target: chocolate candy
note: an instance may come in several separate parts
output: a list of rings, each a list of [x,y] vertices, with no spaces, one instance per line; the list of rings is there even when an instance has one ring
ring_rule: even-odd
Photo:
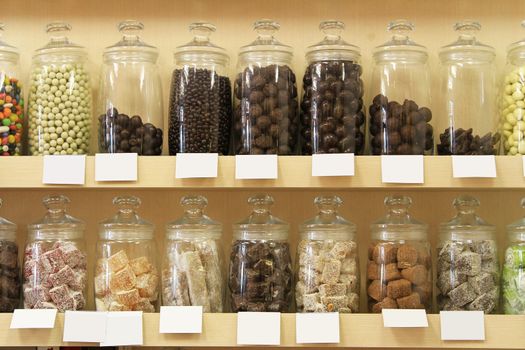
[[[229,286],[232,312],[245,311],[263,311],[284,312],[288,311],[291,305],[292,277],[291,261],[288,243],[277,241],[258,241],[238,240],[233,244],[230,261]]]
[[[15,242],[4,240],[0,240],[0,312],[11,312],[18,307],[20,299],[20,277],[18,259],[18,248]]]
[[[438,155],[493,155],[497,154],[497,145],[500,139],[500,133],[493,134],[489,132],[483,136],[473,135],[473,130],[472,128],[465,130],[461,128],[455,129],[451,134],[451,128],[447,128],[440,136],[440,144],[437,145]]]
[[[131,260],[123,249],[105,259],[99,259],[96,266],[94,283],[96,308],[97,311],[134,311],[155,312],[155,306],[159,296],[158,289],[159,278],[157,269],[147,257],[141,256]]]
[[[162,151],[163,134],[161,129],[156,127],[150,123],[143,124],[142,118],[137,115],[130,117],[128,115],[119,113],[116,108],[110,108],[106,113],[99,116],[99,151],[105,153],[136,153],[139,155],[160,155]]]
[[[68,310],[82,310],[85,306],[85,297],[87,266],[87,258],[85,253],[79,249],[74,242],[62,241],[53,243],[44,241],[35,241],[27,246],[25,250],[23,278],[24,282],[23,288],[24,296],[24,309],[57,309],[62,312]]]
[[[171,156],[177,153],[217,153],[228,154],[230,135],[232,110],[231,103],[231,84],[228,77],[218,75],[214,70],[199,68],[190,68],[186,70],[177,69],[173,72],[169,106],[170,115],[169,128],[169,148]]]
[[[497,311],[499,292],[498,281],[499,283],[498,261],[495,244],[493,240],[484,240],[468,242],[448,240],[442,243],[438,251],[437,280],[439,310],[475,310],[487,313],[493,313]]]
[[[369,249],[369,259],[367,269],[369,311],[379,313],[386,308],[415,309],[425,309],[430,312],[432,300],[432,283],[431,258],[429,248],[416,242],[410,243],[376,242]]]
[[[183,241],[176,241],[170,243],[167,263],[162,272],[162,287],[163,305],[168,306],[203,306],[203,312],[223,312],[223,288],[222,277],[219,254],[219,248],[214,240],[205,239],[197,242]]]
[[[297,308],[298,312],[336,312],[347,313],[359,311],[359,275],[357,257],[357,244],[353,241],[325,241],[303,240],[299,242],[299,266],[295,291]]]
[[[3,79],[0,79],[0,156],[22,155],[22,137],[24,122],[24,102],[21,90],[21,84],[17,79],[6,74]]]
[[[270,65],[266,67],[256,67],[252,66],[245,68],[243,72],[237,75],[235,82],[235,90],[236,106],[234,112],[234,148],[235,154],[275,154],[286,155],[295,154],[297,144],[299,125],[297,94],[295,75],[287,65]]]
[[[371,150],[374,155],[388,154],[393,155],[415,155],[432,154],[434,145],[433,133],[433,129],[430,123],[432,117],[432,113],[430,109],[426,107],[419,107],[415,101],[406,99],[402,104],[395,101],[389,101],[386,96],[379,94],[373,99],[373,103],[369,109],[370,116],[369,129],[371,137]]]
[[[301,104],[301,126],[302,154],[323,153],[351,153],[362,154],[364,147],[364,134],[362,128],[365,121],[365,116],[363,108],[363,83],[360,77],[362,73],[362,66],[351,61],[324,61],[310,64],[307,68],[303,80],[303,88],[304,92]]]

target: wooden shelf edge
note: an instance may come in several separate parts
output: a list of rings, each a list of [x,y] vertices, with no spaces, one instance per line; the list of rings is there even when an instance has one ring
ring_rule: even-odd
[[[496,160],[498,177],[491,179],[452,179],[451,156],[428,156],[424,158],[425,170],[425,184],[419,185],[395,184],[383,184],[381,180],[380,156],[356,156],[355,161],[355,177],[311,177],[311,156],[279,156],[279,178],[275,180],[235,180],[235,156],[219,156],[218,178],[206,179],[175,179],[176,156],[139,157],[139,178],[137,182],[122,182],[104,183],[96,182],[94,178],[94,156],[88,156],[86,166],[86,182],[85,186],[61,185],[42,185],[42,175],[43,157],[0,157],[0,169],[9,169],[0,179],[0,189],[42,189],[65,188],[71,189],[114,188],[175,189],[180,188],[225,189],[262,188],[285,189],[317,188],[362,189],[453,189],[516,189],[525,187],[525,178],[523,174],[523,166],[521,157],[497,156]]]
[[[314,344],[309,347],[377,348],[459,348],[482,349],[525,349],[525,339],[522,335],[522,331],[525,325],[525,315],[514,316],[502,315],[487,315],[485,319],[486,341],[463,341],[445,342],[440,340],[439,315],[428,315],[429,328],[397,328],[383,328],[381,315],[373,314],[343,314],[341,318],[341,342],[337,344],[330,344],[324,345]],[[144,346],[205,347],[236,347],[236,314],[204,314],[203,334],[158,334],[159,314],[144,314]],[[58,315],[54,329],[28,330],[13,330],[9,329],[12,314],[0,314],[0,346],[97,346],[92,343],[66,343],[62,342],[64,319],[63,313]],[[295,314],[283,314],[281,320],[281,347],[303,347],[295,343]]]

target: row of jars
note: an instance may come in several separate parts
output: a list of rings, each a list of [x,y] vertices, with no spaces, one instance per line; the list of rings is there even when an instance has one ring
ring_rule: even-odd
[[[289,225],[271,214],[272,197],[266,195],[256,195],[247,200],[253,209],[249,217],[233,226],[234,234],[227,279],[228,301],[231,311],[291,311],[294,293],[298,312],[333,312],[350,313],[359,311],[360,277],[355,225],[337,214],[342,202],[338,196],[316,197],[318,214],[301,225],[294,273],[288,240]],[[118,208],[117,215],[100,223],[94,278],[96,311],[140,310],[154,313],[159,304],[171,306],[202,305],[205,312],[222,312],[227,309],[224,299],[225,289],[220,252],[222,225],[203,214],[208,201],[203,196],[188,196],[181,199],[184,215],[166,226],[166,241],[163,261],[159,272],[153,235],[154,226],[136,214],[141,201],[135,197],[115,197],[114,202]],[[54,308],[61,311],[84,309],[86,301],[87,260],[83,237],[85,226],[83,222],[67,214],[66,209],[69,200],[63,196],[50,196],[42,200],[48,211],[42,220],[28,226],[28,238],[23,257],[22,280],[19,275],[17,246],[15,242],[16,225],[0,217],[0,311],[9,312],[18,307],[22,290],[24,308]],[[407,196],[392,196],[385,199],[386,215],[370,226],[372,242],[368,249],[366,272],[368,312],[377,312],[391,308],[433,310],[432,260],[426,225],[412,218],[408,211],[411,201]],[[437,252],[437,298],[439,310],[479,310],[493,314],[499,310],[500,288],[500,275],[494,227],[476,215],[477,199],[463,195],[453,202],[458,214],[453,219],[440,225],[440,236]],[[503,311],[507,314],[525,314],[525,218],[507,226],[509,237],[501,281]]]
[[[439,55],[441,62],[441,95],[444,114],[432,120],[430,85],[426,48],[410,39],[409,34],[415,27],[409,22],[401,20],[390,23],[387,29],[393,33],[391,40],[375,48],[373,55],[375,63],[370,90],[373,95],[366,124],[360,48],[343,41],[341,34],[345,24],[338,21],[326,21],[319,24],[325,39],[307,48],[307,66],[303,79],[303,98],[299,106],[296,77],[291,66],[292,48],[279,42],[274,36],[280,25],[270,19],[255,22],[256,40],[240,49],[236,76],[233,85],[234,108],[232,108],[232,83],[226,74],[229,61],[226,51],[208,40],[215,27],[208,23],[194,23],[189,27],[194,36],[192,41],[176,49],[169,104],[169,152],[260,154],[365,153],[365,123],[369,134],[369,150],[371,154],[422,154],[457,155],[498,154],[501,148],[504,154],[525,154],[525,96],[525,39],[509,46],[507,71],[497,104],[493,48],[479,42],[474,34],[481,28],[477,22],[460,22],[453,27],[459,34],[457,41],[442,48]],[[51,41],[34,53],[26,118],[16,49],[0,40],[0,155],[17,155],[22,153],[25,126],[27,130],[28,155],[88,153],[92,114],[90,79],[86,66],[87,55],[84,48],[71,42],[67,36],[70,26],[63,23],[51,23],[46,27]],[[130,152],[146,155],[161,155],[163,140],[163,108],[160,78],[157,66],[158,50],[140,39],[141,22],[125,21],[118,26],[124,37],[117,43],[104,50],[99,103],[95,111],[98,135],[98,152]]]

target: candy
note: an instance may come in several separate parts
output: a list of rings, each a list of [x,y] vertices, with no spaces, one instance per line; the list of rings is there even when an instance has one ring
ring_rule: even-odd
[[[402,277],[408,280],[412,283],[416,285],[420,285],[424,283],[428,280],[427,273],[428,275],[427,269],[422,265],[415,265],[417,266],[407,268],[402,270],[401,273]]]
[[[335,284],[321,284],[319,287],[319,292],[321,296],[341,296],[346,295],[346,285],[342,283],[337,283]]]
[[[136,287],[138,290],[141,297],[156,300],[157,296],[157,290],[159,278],[156,275],[148,273],[137,276],[136,281]]]
[[[53,286],[57,286],[66,285],[70,284],[74,282],[76,277],[75,273],[72,268],[66,265],[62,269],[55,273],[50,275],[50,279]]]
[[[397,251],[397,260],[398,268],[403,269],[408,268],[413,266],[417,263],[418,257],[418,252],[416,248],[408,244],[404,244],[399,247]]]
[[[415,292],[407,296],[399,298],[396,300],[399,308],[404,309],[415,309],[424,308],[424,307],[421,303],[420,297],[419,294]]]
[[[322,283],[328,283],[332,284],[337,283],[338,279],[340,275],[341,266],[341,262],[338,260],[333,259],[326,262],[325,263],[321,278]]]
[[[129,264],[129,260],[124,250],[121,250],[111,256],[107,259],[107,262],[109,269],[110,272],[116,272],[122,269],[127,265]]]
[[[380,280],[373,280],[369,285],[367,289],[368,295],[368,296],[377,301],[381,301],[382,300],[386,297],[387,293],[387,286],[383,284],[382,284]]]
[[[22,91],[22,84],[15,78],[6,74],[3,70],[0,74],[0,76],[6,78],[0,80],[0,142],[0,156],[14,156],[22,154],[22,137],[24,130],[23,126],[25,118],[24,111],[24,103]]]
[[[138,276],[153,270],[153,266],[145,256],[131,260],[129,263],[135,275]]]
[[[383,244],[377,244],[373,249],[373,259],[376,264],[386,264],[395,262],[397,257],[397,247],[392,244],[387,243]]]
[[[110,276],[109,284],[109,288],[112,293],[116,293],[120,291],[127,291],[134,288],[136,284],[136,277],[133,271],[128,264],[126,267],[115,273]]]
[[[381,313],[382,309],[395,309],[399,308],[395,300],[388,297],[385,298],[379,302],[374,304],[373,305],[371,309],[373,313]]]
[[[521,242],[512,245],[507,248],[505,254],[505,259],[502,276],[502,292],[503,310],[505,314],[521,314],[525,313],[525,246]]]
[[[137,304],[140,300],[140,295],[138,290],[136,289],[132,289],[125,291],[121,291],[114,293],[115,299],[118,303],[122,304],[131,308],[133,306]]]
[[[387,295],[389,298],[396,299],[407,296],[411,294],[412,288],[410,281],[409,281],[405,279],[399,279],[401,280],[390,281],[387,285]]]
[[[468,303],[472,301],[476,298],[476,294],[469,285],[467,282],[461,284],[457,287],[450,291],[448,294],[453,305],[458,306],[463,306]]]

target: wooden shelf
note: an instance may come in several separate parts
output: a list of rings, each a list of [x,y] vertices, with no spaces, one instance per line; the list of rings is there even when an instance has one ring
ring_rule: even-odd
[[[439,315],[428,315],[429,328],[395,329],[389,329],[383,328],[381,315],[363,314],[341,315],[341,344],[324,345],[328,347],[365,348],[427,348],[520,349],[525,348],[525,337],[521,334],[525,323],[525,316],[487,315],[485,319],[486,341],[461,341],[445,342],[440,340]],[[159,314],[144,314],[144,346],[200,347],[236,347],[236,314],[204,314],[203,333],[188,335],[158,334]],[[62,342],[64,318],[62,314],[58,315],[54,329],[48,330],[13,330],[9,329],[11,314],[0,314],[0,346],[94,346],[89,343],[66,343]],[[287,347],[301,347],[295,343],[295,314],[283,314],[281,326],[281,345]],[[311,345],[318,348],[323,345]]]
[[[41,184],[43,157],[0,157],[0,169],[10,169],[4,176],[0,177],[0,188],[126,188],[205,188],[209,189],[254,188],[290,189],[315,188],[387,189],[391,188],[428,189],[462,188],[477,189],[515,189],[524,188],[525,182],[521,157],[501,156],[496,157],[498,177],[493,179],[452,179],[451,157],[428,156],[424,158],[425,168],[425,185],[383,184],[381,180],[380,156],[360,156],[355,158],[356,175],[352,177],[311,177],[311,156],[283,156],[278,159],[279,175],[278,180],[235,180],[235,156],[219,157],[218,177],[214,179],[175,179],[176,156],[139,157],[139,180],[135,182],[100,183],[94,180],[94,156],[88,156],[86,167],[86,184],[82,186],[45,186]]]

